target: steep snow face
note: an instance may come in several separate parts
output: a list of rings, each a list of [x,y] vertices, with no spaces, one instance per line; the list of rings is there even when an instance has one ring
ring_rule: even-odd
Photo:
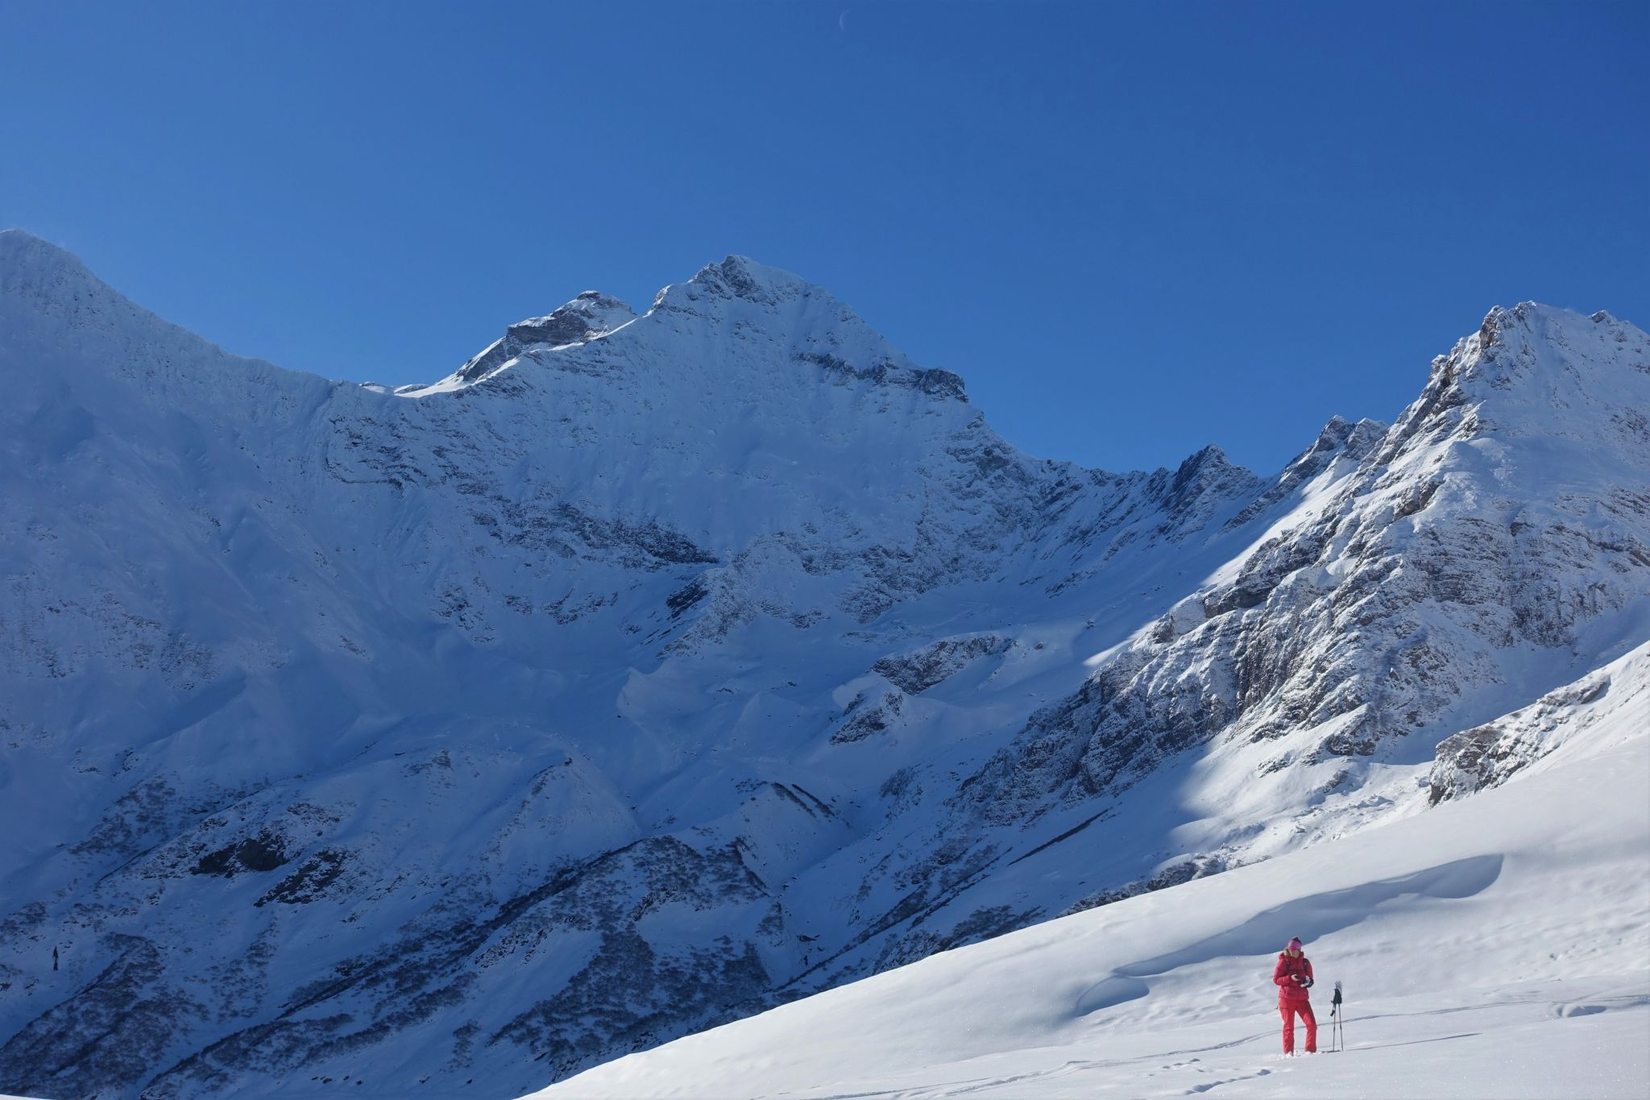
[[[18,840],[0,853],[0,982],[21,993],[0,1004],[0,1089],[186,1095],[306,1087],[312,1076],[366,1075],[385,1094],[478,1081],[524,1091],[622,1053],[947,948],[1337,835],[1495,780],[1500,748],[1454,752],[1431,773],[1432,747],[1597,666],[1647,630],[1643,516],[1643,334],[1622,323],[1523,306],[1440,362],[1421,400],[1393,427],[1335,420],[1285,472],[1263,480],[1208,447],[1170,471],[1112,474],[1028,459],[994,435],[953,374],[917,367],[818,286],[734,256],[663,292],[644,316],[594,292],[517,326],[438,384],[402,389],[336,384],[230,356],[132,306],[58,249],[0,233],[0,470],[0,825]]]

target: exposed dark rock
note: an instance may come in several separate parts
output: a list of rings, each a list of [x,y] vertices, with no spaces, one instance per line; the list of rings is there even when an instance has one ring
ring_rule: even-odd
[[[472,512],[472,518],[498,540],[523,549],[554,553],[565,558],[600,559],[616,558],[628,566],[649,570],[681,565],[716,563],[716,556],[694,544],[688,537],[652,522],[639,524],[598,518],[569,503],[519,503],[495,497],[490,502],[497,512]]]
[[[1076,902],[1060,915],[1066,916],[1139,895],[1179,885],[1192,880],[1220,873],[1228,869],[1226,861],[1218,855],[1192,857],[1173,864],[1147,879],[1133,881],[1120,887],[1099,891]]]
[[[909,695],[918,695],[939,684],[979,658],[1001,654],[1012,645],[1012,641],[992,634],[942,640],[913,653],[901,656],[881,658],[872,665],[872,670],[883,676]]]
[[[864,705],[864,696],[858,698],[850,705],[847,718],[829,738],[833,744],[849,744],[886,731],[896,722],[904,707],[905,695],[897,692],[889,692],[884,694],[879,702],[871,706]]]
[[[1259,488],[1260,480],[1249,471],[1231,464],[1218,446],[1211,445],[1186,458],[1172,474],[1162,470],[1153,475],[1148,485],[1148,492],[1166,514],[1156,528],[1160,536],[1173,539],[1188,529],[1195,528],[1213,515],[1215,509]]]
[[[192,873],[233,877],[240,872],[267,872],[282,866],[288,859],[285,839],[277,833],[265,831],[260,834],[220,848],[201,857],[192,869]]]
[[[937,398],[967,402],[964,379],[954,373],[938,369],[920,369],[901,366],[890,361],[882,361],[867,367],[856,367],[839,357],[829,353],[817,352],[798,352],[795,359],[820,367],[828,377],[840,383],[855,381],[868,381],[875,384],[908,387]]]
[[[1449,736],[1439,744],[1429,778],[1429,803],[1433,805],[1495,787],[1551,751],[1552,746],[1542,735],[1553,727],[1555,717],[1564,710],[1597,702],[1608,693],[1611,681],[1608,677],[1550,694],[1530,707],[1511,715],[1505,724],[1489,723]]]
[[[583,292],[573,301],[543,317],[526,320],[509,326],[504,336],[463,366],[457,373],[461,381],[472,382],[480,380],[532,346],[559,346],[587,340],[606,331],[610,325],[605,320],[616,314],[629,316],[629,308],[616,299],[594,292]]]
[[[288,904],[303,904],[319,899],[331,884],[343,873],[348,861],[347,853],[330,849],[323,849],[312,856],[297,870],[273,887],[254,903],[258,907],[270,902],[280,902]]]

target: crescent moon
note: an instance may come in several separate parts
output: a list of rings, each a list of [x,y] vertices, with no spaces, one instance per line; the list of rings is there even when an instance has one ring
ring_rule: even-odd
[[[839,31],[846,32],[846,18],[849,10],[844,10],[839,17]]]

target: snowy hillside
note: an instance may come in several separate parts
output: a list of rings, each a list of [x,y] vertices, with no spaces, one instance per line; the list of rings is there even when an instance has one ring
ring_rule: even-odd
[[[1650,667],[1649,644],[1542,705],[1499,722],[1552,751],[1500,789],[1350,838],[954,951],[591,1070],[539,1094],[547,1100],[612,1097],[1092,1097],[1097,1096],[1642,1097],[1650,1082]],[[1286,937],[1299,934],[1314,962],[1320,1055],[1281,1058],[1272,965]],[[1344,1053],[1330,1053],[1331,986],[1344,984]]]
[[[1440,814],[1544,760],[1548,743],[1499,718],[1587,676],[1650,638],[1650,337],[1625,322],[1528,304],[1499,310],[1434,366],[1418,400],[1391,426],[1335,420],[1279,475],[1255,476],[1208,447],[1171,470],[1113,474],[1026,458],[992,431],[955,375],[915,365],[821,287],[735,256],[663,290],[645,313],[594,291],[515,326],[437,383],[400,389],[327,382],[232,356],[134,306],[55,247],[14,231],[0,239],[0,769],[0,1071],[0,1089],[49,1095],[195,1096],[290,1091],[348,1074],[383,1094],[529,1091],[609,1059],[966,944],[1418,815]]]

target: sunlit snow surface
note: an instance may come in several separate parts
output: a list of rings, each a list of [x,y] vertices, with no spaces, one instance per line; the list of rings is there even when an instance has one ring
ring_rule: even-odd
[[[1501,788],[1342,840],[965,947],[590,1071],[537,1094],[550,1100],[580,1097],[1068,1097],[1196,1095],[1310,1097],[1644,1097],[1650,1089],[1650,645],[1609,666],[1610,689],[1548,732],[1564,745]],[[1329,1047],[1329,990],[1340,979],[1347,992],[1344,1053],[1282,1058],[1271,973],[1276,951],[1292,935],[1302,936],[1316,968],[1320,1047]]]

